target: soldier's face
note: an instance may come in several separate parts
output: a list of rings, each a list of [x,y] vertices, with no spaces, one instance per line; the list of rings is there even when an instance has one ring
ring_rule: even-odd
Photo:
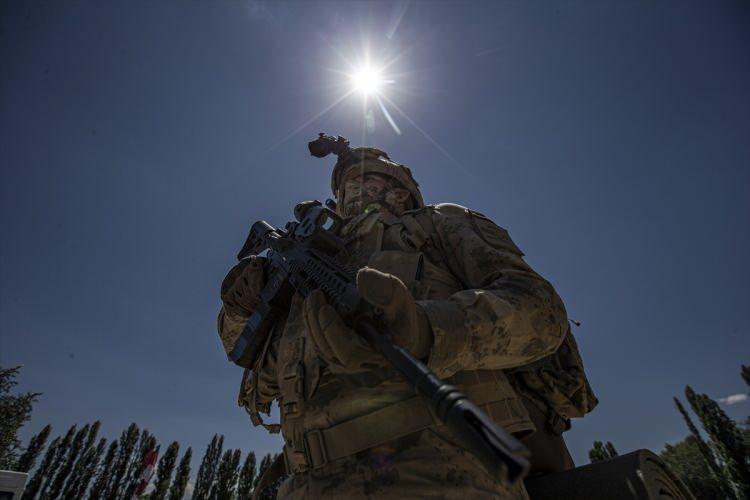
[[[376,174],[365,174],[364,176],[350,180],[345,183],[343,202],[343,215],[348,217],[357,215],[370,208],[377,207],[386,215],[398,216],[405,210],[410,195],[409,191],[403,188],[392,178]]]

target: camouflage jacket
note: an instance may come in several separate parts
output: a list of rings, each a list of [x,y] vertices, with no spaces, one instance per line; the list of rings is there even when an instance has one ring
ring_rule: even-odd
[[[412,292],[419,305],[426,311],[435,339],[426,364],[440,376],[460,387],[503,427],[521,436],[535,430],[521,399],[530,398],[555,410],[562,418],[580,417],[597,403],[587,382],[569,326],[564,305],[550,283],[533,271],[506,231],[479,213],[451,204],[441,204],[407,212],[394,222],[385,223],[377,212],[366,213],[348,222],[341,231],[347,241],[348,263],[360,267],[367,265],[400,278]],[[253,369],[245,371],[238,402],[247,409],[256,425],[261,424],[260,413],[268,413],[271,402],[278,399],[281,410],[281,426],[292,471],[300,471],[315,461],[311,432],[327,441],[326,462],[436,423],[427,414],[420,425],[414,423],[420,404],[415,402],[413,392],[392,369],[353,375],[332,375],[317,354],[301,317],[302,299],[296,295],[286,317],[278,325]],[[231,318],[222,311],[219,317],[220,334],[236,334],[243,326],[244,318]],[[412,413],[409,423],[401,415]],[[360,434],[373,436],[363,440]]]

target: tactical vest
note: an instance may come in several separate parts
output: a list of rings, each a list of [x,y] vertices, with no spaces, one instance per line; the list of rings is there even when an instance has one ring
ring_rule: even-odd
[[[284,455],[288,471],[295,473],[311,471],[323,474],[333,462],[427,428],[440,426],[424,403],[392,368],[362,374],[333,376],[318,357],[303,321],[301,297],[295,296],[286,321],[278,326],[280,333],[277,356],[278,389],[280,394],[281,430],[285,440]],[[466,287],[450,269],[448,258],[437,242],[429,208],[407,212],[394,223],[385,223],[377,213],[362,214],[344,227],[341,234],[347,240],[348,264],[360,268],[366,265],[398,277],[409,287],[416,300],[444,300]],[[520,437],[534,431],[534,426],[519,394],[519,390],[531,392],[543,405],[546,401],[544,384],[550,381],[543,375],[533,378],[538,373],[549,374],[544,362],[518,376],[513,370],[469,370],[456,373],[446,381],[461,389],[501,426]],[[253,395],[257,381],[247,372],[240,395],[240,404],[246,406],[256,425],[260,422],[256,412],[269,410],[254,403]],[[578,416],[575,412],[567,410],[559,416]],[[567,370],[571,362],[557,363]],[[492,239],[485,226],[483,237]],[[522,383],[525,376],[529,381],[528,387]],[[483,221],[478,219],[480,235]],[[574,340],[568,335],[576,353]],[[580,412],[588,410],[579,404]]]

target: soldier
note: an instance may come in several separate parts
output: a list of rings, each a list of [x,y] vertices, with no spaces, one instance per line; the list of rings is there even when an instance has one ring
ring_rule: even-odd
[[[356,282],[361,295],[380,310],[397,343],[428,364],[436,374],[462,390],[494,420],[525,443],[532,452],[532,474],[566,470],[574,466],[562,437],[571,419],[591,411],[597,402],[587,381],[563,303],[550,284],[531,269],[506,231],[481,214],[454,204],[426,205],[410,170],[376,148],[346,149],[334,167],[331,186],[337,201],[337,212],[346,222],[340,233],[347,241],[347,263],[360,269]],[[529,498],[522,484],[509,488],[488,475],[475,457],[460,447],[443,426],[437,424],[424,403],[375,350],[349,329],[319,290],[305,299],[295,296],[287,314],[279,321],[252,369],[245,370],[238,400],[256,424],[284,435],[283,465],[290,477],[281,485],[278,498],[465,498]],[[219,333],[228,353],[256,305],[264,280],[263,257],[254,256],[235,265],[222,284],[223,307],[218,318]],[[263,423],[260,413],[268,414],[272,401],[279,401],[281,425]]]

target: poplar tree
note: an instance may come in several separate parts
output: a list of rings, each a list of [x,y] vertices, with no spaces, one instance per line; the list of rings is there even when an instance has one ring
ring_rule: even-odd
[[[87,424],[77,431],[64,457],[62,457],[61,464],[53,481],[48,494],[50,498],[57,498],[62,492],[64,484],[69,477],[74,467],[75,463],[80,457],[81,449],[89,431],[90,425]]]
[[[16,462],[20,446],[20,441],[17,436],[18,431],[29,419],[33,404],[41,393],[27,393],[11,395],[9,390],[17,384],[16,378],[21,367],[17,366],[12,368],[0,368],[0,469],[12,469]]]
[[[196,500],[207,500],[216,472],[217,466],[222,452],[224,436],[215,435],[209,444],[201,462],[196,478],[195,486],[192,499]]]
[[[117,453],[106,492],[103,496],[108,499],[115,500],[118,498],[120,492],[123,488],[123,481],[128,470],[132,454],[136,446],[139,436],[139,427],[133,422],[121,435]]]
[[[261,500],[275,500],[279,487],[286,477],[282,475],[269,485],[259,492],[258,497]],[[278,453],[277,455],[266,454],[261,461],[258,470],[258,474],[254,482],[254,489],[258,488],[260,480],[265,472],[275,461],[278,457]]]
[[[93,446],[99,430],[101,422],[97,421],[90,426],[86,435],[85,440],[80,451],[79,456],[74,465],[72,471],[68,476],[67,481],[62,491],[62,496],[67,498],[70,494],[78,488],[78,484],[87,466],[86,462],[91,459],[91,455],[97,450]]]
[[[97,439],[101,424],[97,419],[90,427],[89,432],[86,439],[85,448],[87,450],[93,446]]]
[[[749,463],[750,461],[750,416],[744,420],[741,431],[743,436],[743,440],[745,444],[745,448],[748,454],[746,458]],[[750,387],[750,366],[741,365],[741,375],[746,384]]]
[[[221,459],[216,477],[209,494],[210,500],[232,500],[237,484],[237,476],[241,453],[240,450],[226,450]]]
[[[254,481],[253,486],[253,490],[257,487],[259,482],[265,471],[272,463],[272,457],[270,454],[266,454],[262,459],[258,467],[258,473]]]
[[[231,494],[225,498],[228,500],[232,500],[235,494],[237,487],[239,475],[239,471],[241,458],[241,452],[238,448],[234,452],[230,466],[231,473],[231,477],[229,483],[231,486]]]
[[[164,500],[168,492],[173,471],[179,451],[179,443],[174,440],[169,446],[164,454],[160,459],[158,463],[157,474],[157,478],[154,487],[154,489],[149,498],[153,500]]]
[[[39,467],[29,481],[24,491],[23,498],[25,500],[35,498],[50,470],[52,465],[62,438],[58,436],[51,442],[46,451],[43,459]]]
[[[157,449],[157,443],[154,436],[144,429],[141,434],[138,446],[132,454],[126,477],[124,481],[122,490],[124,497],[128,499],[132,497],[137,487],[145,467],[145,458],[150,452]]]
[[[706,395],[695,393],[691,387],[687,385],[685,392],[688,401],[701,422],[704,429],[711,438],[715,449],[724,466],[726,474],[740,498],[750,498],[750,470],[748,470],[747,459],[748,453],[741,433],[737,426],[726,414],[717,403]]]
[[[76,432],[77,426],[73,424],[69,429],[58,446],[55,455],[54,459],[45,477],[39,493],[39,498],[50,498],[48,492],[52,486],[57,473],[61,468],[71,446]]]
[[[27,472],[31,470],[35,464],[38,457],[41,453],[51,432],[51,425],[46,425],[40,432],[31,438],[28,445],[22,455],[18,459],[13,470],[20,472]]]
[[[192,449],[189,447],[184,454],[176,471],[174,479],[168,493],[168,500],[182,500],[190,475],[190,464],[192,456]]]
[[[686,423],[693,441],[692,444],[697,450],[701,456],[710,474],[714,479],[715,483],[721,487],[724,497],[732,497],[731,489],[727,487],[726,478],[724,472],[718,463],[714,454],[710,447],[703,439],[688,413],[678,398],[674,397],[674,401],[676,406]],[[686,444],[683,448],[687,450],[690,445]]]
[[[239,475],[237,494],[237,499],[248,499],[251,497],[253,485],[255,479],[256,467],[256,458],[254,452],[249,452],[246,457]]]
[[[110,443],[103,463],[97,468],[96,479],[89,493],[89,500],[98,500],[105,497],[111,479],[111,475],[113,470],[117,453],[119,446],[119,442],[115,440]]]
[[[593,448],[589,452],[589,456],[591,464],[592,463],[609,460],[619,455],[618,454],[612,443],[608,441],[605,444],[599,441],[594,441]]]
[[[63,494],[64,498],[78,499],[83,498],[94,475],[106,447],[106,439],[101,438],[96,447],[90,446],[84,457],[80,473],[68,490]]]

